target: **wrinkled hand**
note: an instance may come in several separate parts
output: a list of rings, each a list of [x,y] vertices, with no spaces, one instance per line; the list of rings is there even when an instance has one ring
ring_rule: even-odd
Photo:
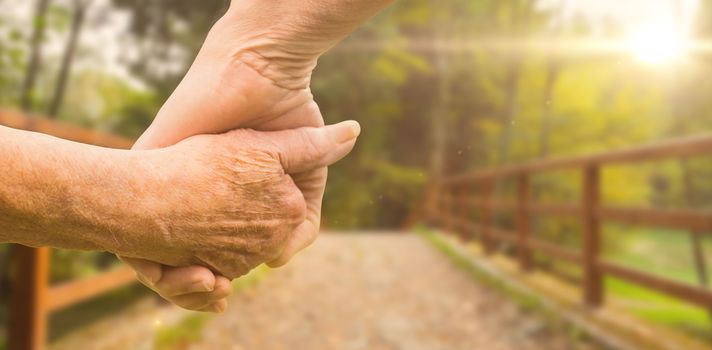
[[[136,144],[135,149],[148,149],[169,146],[193,135],[225,132],[236,128],[250,128],[258,130],[281,130],[307,126],[318,127],[325,123],[308,87],[318,57],[344,37],[356,26],[391,1],[369,0],[379,6],[361,7],[354,2],[345,7],[324,3],[321,9],[316,6],[304,6],[300,1],[282,0],[267,3],[259,0],[235,0],[227,14],[215,24],[190,70],[159,113],[151,126]],[[170,301],[182,306],[181,300],[187,298],[213,300],[215,296],[194,286],[221,286],[230,283],[224,277],[214,275],[209,269],[198,266],[174,268],[139,259],[123,259],[135,269],[140,280]],[[318,234],[321,217],[321,203],[326,182],[327,170],[324,168],[293,175],[294,181],[303,194],[307,205],[307,216],[305,221],[295,229],[283,254],[268,264],[273,267],[284,265],[296,252],[311,244]]]
[[[259,264],[277,259],[289,246],[290,234],[305,221],[307,202],[289,174],[298,174],[330,165],[348,154],[353,147],[359,130],[356,122],[346,122],[324,128],[304,128],[284,131],[262,132],[242,129],[219,135],[203,135],[191,137],[171,147],[147,153],[146,162],[151,174],[142,201],[151,205],[151,212],[145,214],[150,225],[131,229],[138,231],[126,236],[138,238],[122,244],[117,252],[125,257],[148,259],[170,266],[202,265],[221,276],[231,279],[244,275]],[[180,297],[176,300],[182,307],[220,311],[224,303],[213,304],[226,297],[230,286],[219,281],[218,290],[213,286],[212,296]],[[166,297],[176,297],[183,293],[168,284],[169,280],[161,280],[154,285]],[[202,280],[192,280],[191,286],[197,291],[209,289]]]

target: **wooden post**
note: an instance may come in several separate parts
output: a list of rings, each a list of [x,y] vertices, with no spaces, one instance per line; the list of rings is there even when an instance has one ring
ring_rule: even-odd
[[[456,227],[454,220],[456,218],[453,212],[453,192],[453,188],[448,185],[444,189],[444,195],[446,199],[443,211],[444,211],[445,225],[446,233],[450,234],[455,233]]]
[[[433,191],[433,202],[431,210],[431,216],[433,223],[437,227],[442,227],[443,221],[443,215],[442,210],[443,202],[443,190],[444,186],[441,182],[437,182]]]
[[[518,189],[517,212],[518,254],[520,268],[524,271],[530,271],[532,268],[532,262],[531,251],[528,243],[530,232],[530,221],[528,208],[530,197],[530,184],[528,174],[524,173],[518,176]]]
[[[466,184],[464,184],[459,187],[459,192],[457,196],[458,200],[457,203],[458,207],[459,231],[461,240],[467,241],[470,237],[472,233],[468,224],[470,219],[470,207],[467,202],[470,196],[470,187]]]
[[[49,266],[50,252],[49,248],[31,248],[19,245],[14,245],[12,254],[13,270],[8,339],[9,349],[16,350],[39,350],[44,349],[46,338],[46,332],[47,314],[46,310],[47,292],[49,281]]]
[[[482,183],[482,197],[484,205],[482,207],[482,240],[485,254],[490,254],[493,252],[494,248],[490,232],[492,224],[492,204],[493,182],[493,178],[487,178]]]
[[[403,222],[402,227],[403,231],[409,231],[415,224],[419,222],[428,226],[435,225],[437,221],[437,194],[438,184],[430,180],[425,186],[422,199],[410,212],[405,221]]]
[[[583,244],[584,303],[588,306],[593,307],[601,306],[603,302],[603,277],[598,262],[600,250],[600,224],[597,213],[600,203],[600,172],[598,166],[592,165],[584,168],[582,201]]]
[[[443,185],[437,181],[433,186],[433,195],[431,199],[431,203],[428,207],[428,221],[430,221],[434,227],[439,227],[442,223],[442,214],[441,210],[442,202],[442,191]]]

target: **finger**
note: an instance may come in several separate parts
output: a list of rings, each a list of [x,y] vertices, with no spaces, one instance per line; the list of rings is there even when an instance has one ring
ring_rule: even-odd
[[[177,296],[166,298],[171,302],[181,307],[186,309],[198,311],[230,296],[232,292],[232,287],[230,281],[226,278],[222,276],[217,276],[215,282],[215,289],[211,292],[195,293]]]
[[[164,297],[169,297],[194,293],[210,292],[214,290],[216,282],[216,277],[210,269],[197,265],[196,266],[178,267],[164,267],[161,280],[155,284],[155,290]]]
[[[225,312],[228,306],[228,302],[226,299],[222,299],[212,304],[195,311],[209,312],[221,314]]]
[[[347,121],[341,123],[320,128],[303,128],[269,133],[271,140],[276,146],[284,170],[289,174],[295,174],[330,165],[345,157],[354,147],[356,139],[360,133],[360,125],[354,121]]]
[[[293,231],[282,252],[278,258],[268,263],[270,267],[279,267],[284,265],[296,254],[307,247],[315,241],[318,236],[321,217],[321,207],[328,170],[324,167],[310,172],[299,174],[293,176],[294,182],[303,193],[307,206],[307,215],[306,220]]]
[[[318,236],[318,229],[311,221],[305,221],[295,229],[280,256],[276,259],[266,264],[271,268],[275,268],[283,266],[291,260],[293,256],[297,254],[300,251],[312,244]]]
[[[122,257],[118,257],[123,261],[135,270],[137,274],[137,278],[143,283],[150,287],[151,287],[161,280],[162,276],[162,265],[154,262],[142,259],[134,258]]]

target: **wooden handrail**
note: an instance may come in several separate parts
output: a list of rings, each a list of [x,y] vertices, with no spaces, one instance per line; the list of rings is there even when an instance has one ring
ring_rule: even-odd
[[[712,212],[705,210],[677,209],[635,208],[613,207],[602,207],[597,209],[596,216],[600,219],[625,224],[672,229],[689,230],[698,234],[712,234]],[[548,204],[529,202],[523,204],[522,209],[529,214],[540,214],[558,216],[577,217],[582,215],[582,207],[569,204]],[[487,205],[499,211],[514,211],[517,207],[517,201],[494,200],[487,204],[483,199],[469,198],[460,201],[462,205],[480,209]]]
[[[49,313],[78,303],[106,293],[136,281],[135,271],[128,267],[122,267],[98,275],[93,277],[68,282],[55,286],[51,286],[47,292],[48,300],[46,308]]]
[[[438,195],[439,200],[447,200],[449,205],[434,205],[441,210],[433,214],[449,222],[448,229],[464,229],[481,239],[486,253],[492,253],[494,241],[502,241],[516,247],[521,268],[526,271],[532,268],[531,253],[538,252],[579,265],[583,271],[583,302],[590,307],[599,307],[604,301],[603,277],[607,274],[712,310],[712,291],[615,264],[602,261],[600,251],[602,243],[601,223],[605,221],[658,228],[669,228],[688,231],[697,234],[712,234],[712,212],[696,209],[619,208],[602,206],[600,202],[601,180],[600,172],[603,166],[611,164],[622,164],[671,158],[685,158],[693,156],[712,156],[712,134],[688,137],[622,150],[583,156],[537,161],[527,163],[477,171],[446,177],[437,185],[445,195]],[[534,173],[567,169],[580,171],[582,175],[581,197],[580,204],[548,204],[532,202],[529,193],[529,180]],[[532,214],[542,214],[560,217],[578,218],[582,224],[582,240],[579,252],[552,242],[535,239],[530,231],[529,219]],[[481,211],[479,223],[473,222],[471,215],[463,215],[463,210],[452,206],[453,201],[449,192],[463,186],[477,186],[481,189],[479,197],[459,196],[458,205]],[[497,199],[492,191],[494,181],[502,178],[513,178],[517,180],[517,200]],[[516,220],[516,231],[499,229],[492,220],[492,210],[511,212]]]
[[[707,289],[682,283],[630,268],[608,262],[601,262],[600,265],[605,272],[611,275],[625,280],[684,300],[705,307],[712,305],[712,293]]]
[[[17,245],[13,247],[12,264],[15,271],[13,275],[8,338],[9,349],[26,350],[44,349],[46,338],[47,318],[51,312],[83,301],[136,281],[134,272],[128,268],[122,268],[103,273],[90,278],[54,286],[49,286],[49,269],[51,252],[49,248],[32,248]],[[0,124],[8,127],[38,132],[73,141],[111,148],[129,149],[134,141],[109,134],[68,125],[36,116],[27,116],[19,112],[10,110],[0,110]]]
[[[683,209],[661,210],[662,209],[618,208],[600,208],[597,214],[601,219],[635,225],[687,230],[696,233],[712,233],[712,213],[707,211]]]
[[[607,164],[639,162],[673,157],[682,158],[708,154],[712,153],[712,135],[705,134],[676,139],[622,150],[575,157],[570,157],[536,161],[515,165],[511,165],[485,170],[479,170],[447,177],[442,180],[441,184],[450,185],[465,182],[475,182],[483,179],[515,175],[522,173],[533,173],[574,168],[582,168],[588,166],[598,166]]]
[[[8,127],[41,133],[61,138],[72,141],[104,147],[122,149],[128,149],[132,147],[133,141],[125,138],[106,133],[86,129],[57,122],[52,120],[37,116],[29,116],[13,110],[0,110],[0,124]]]

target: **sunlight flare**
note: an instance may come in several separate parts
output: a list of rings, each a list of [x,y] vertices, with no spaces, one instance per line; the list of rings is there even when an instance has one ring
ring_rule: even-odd
[[[690,46],[687,36],[673,25],[665,24],[655,24],[641,27],[633,31],[629,36],[627,46],[630,53],[645,63],[656,65],[672,62],[684,57],[688,53]]]

